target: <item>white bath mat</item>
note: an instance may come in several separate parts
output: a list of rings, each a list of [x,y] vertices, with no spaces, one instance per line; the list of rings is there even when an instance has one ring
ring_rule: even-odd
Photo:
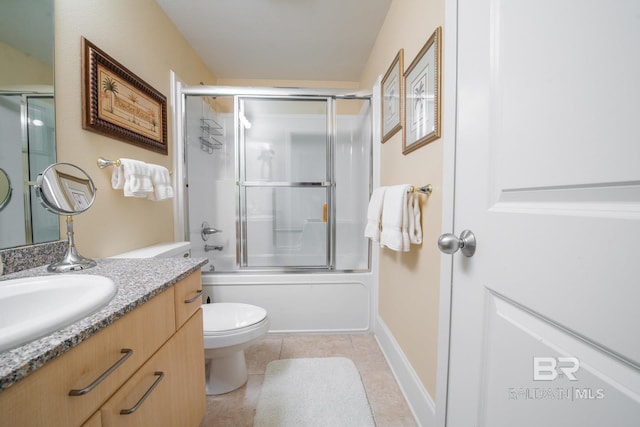
[[[362,427],[375,426],[366,395],[358,370],[352,360],[342,357],[326,358],[284,359],[271,362],[267,367],[254,421],[254,427]]]

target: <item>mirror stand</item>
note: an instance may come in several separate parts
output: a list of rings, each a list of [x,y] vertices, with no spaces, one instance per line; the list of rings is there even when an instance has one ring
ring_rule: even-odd
[[[66,253],[61,260],[57,261],[48,266],[47,270],[51,272],[64,272],[81,270],[93,267],[97,265],[96,261],[84,257],[78,253],[74,242],[73,219],[72,215],[67,215],[66,219],[67,227],[68,248]]]
[[[68,246],[67,251],[62,259],[48,266],[48,272],[65,272],[81,270],[97,266],[96,261],[81,256],[77,251],[74,240],[73,219],[72,215],[82,213],[89,209],[94,202],[97,190],[89,175],[77,166],[67,163],[56,163],[51,165],[38,175],[35,187],[37,196],[44,207],[49,211],[57,214],[66,216]]]

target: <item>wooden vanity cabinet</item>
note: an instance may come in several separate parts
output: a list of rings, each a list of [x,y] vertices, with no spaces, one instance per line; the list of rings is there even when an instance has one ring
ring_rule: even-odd
[[[175,298],[175,303],[174,307],[175,311],[176,329],[179,329],[195,312],[202,305],[202,292],[201,274],[199,270],[198,272],[190,275],[182,280],[174,286]]]
[[[198,426],[205,411],[204,360],[201,303],[185,303],[183,292],[195,294],[191,288],[200,286],[200,270],[135,309],[85,341],[42,367],[0,394],[0,426],[83,426],[93,427],[117,425],[165,425]],[[143,395],[148,384],[149,376],[162,370],[164,376],[134,414],[120,416],[120,404],[129,404],[130,400]],[[78,396],[70,396],[68,391],[84,389],[119,360],[124,360],[105,379],[89,392]],[[155,420],[156,412],[162,415],[162,422]],[[177,306],[182,312],[178,327]]]
[[[100,410],[103,427],[130,427],[151,426],[158,427],[199,426],[205,411],[204,386],[204,374],[192,369],[192,365],[204,365],[202,350],[195,352],[195,347],[203,348],[202,337],[202,313],[200,309],[197,314],[191,317],[177,333],[114,394]],[[122,414],[121,410],[130,411],[138,405],[138,409],[129,414]],[[199,342],[192,342],[196,335],[200,337]],[[146,400],[142,400],[146,393],[148,393]]]

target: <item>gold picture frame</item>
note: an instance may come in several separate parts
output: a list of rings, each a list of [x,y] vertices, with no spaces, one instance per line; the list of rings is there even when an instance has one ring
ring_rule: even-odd
[[[382,80],[381,87],[381,130],[382,138],[381,142],[384,143],[402,128],[402,124],[404,119],[403,115],[404,85],[403,73],[404,65],[404,50],[401,48],[396,55],[385,75]]]
[[[405,72],[404,77],[405,92],[404,111],[403,140],[403,154],[407,154],[439,138],[441,130],[440,118],[441,106],[440,88],[441,84],[441,27],[437,27],[433,33],[414,59]]]
[[[68,211],[73,212],[82,212],[87,210],[90,206],[95,196],[94,189],[90,180],[82,178],[62,172],[58,170],[54,170],[56,178],[58,182],[58,188],[60,188],[66,202],[69,207]]]
[[[108,136],[163,154],[168,154],[167,131],[167,104],[166,97],[145,82],[103,51],[83,37],[82,42],[82,75],[83,119],[82,124],[84,129]]]

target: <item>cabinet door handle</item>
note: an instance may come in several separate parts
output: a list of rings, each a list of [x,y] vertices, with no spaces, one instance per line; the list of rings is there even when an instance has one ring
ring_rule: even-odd
[[[192,298],[184,300],[184,303],[189,304],[194,302],[203,295],[203,290],[199,290],[196,295]]]
[[[144,402],[156,387],[163,378],[165,374],[159,371],[154,372],[154,376],[158,376],[158,377],[151,386],[144,394],[140,399],[132,408],[128,409],[124,409],[120,410],[120,415],[128,415],[133,413],[139,409],[139,408]]]
[[[81,389],[73,389],[69,391],[69,396],[81,396],[86,394],[90,392],[108,376],[127,360],[133,353],[133,349],[122,349],[120,353],[125,354],[119,360],[90,384],[86,387]]]

